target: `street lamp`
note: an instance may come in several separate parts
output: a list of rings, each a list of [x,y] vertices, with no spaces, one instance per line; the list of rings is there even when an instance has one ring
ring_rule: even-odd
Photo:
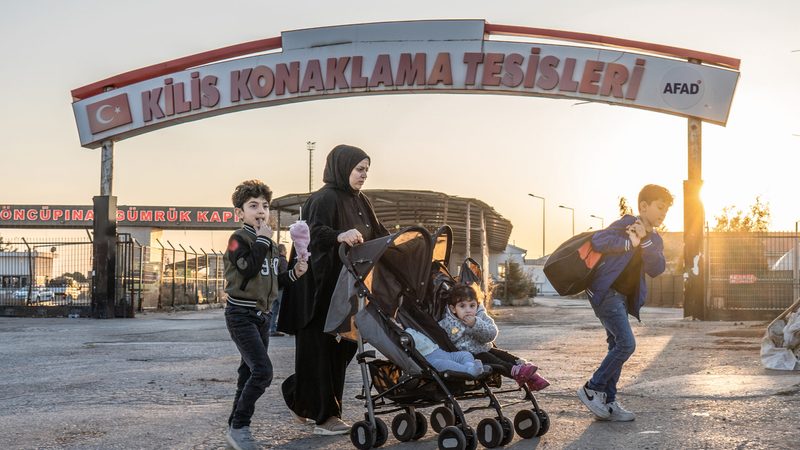
[[[601,229],[605,228],[604,227],[604,218],[596,215],[594,215],[593,214],[589,216],[596,219],[599,219],[601,222]]]
[[[567,209],[571,211],[572,219],[572,233],[573,237],[575,235],[574,226],[575,223],[574,218],[574,208],[562,205],[559,205],[559,208]]]
[[[542,200],[542,257],[546,256],[545,247],[545,199],[546,198],[529,193],[528,195],[535,198]]]

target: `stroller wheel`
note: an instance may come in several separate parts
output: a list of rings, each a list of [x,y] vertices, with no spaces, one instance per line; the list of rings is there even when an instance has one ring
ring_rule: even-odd
[[[525,439],[528,439],[536,436],[540,429],[540,422],[537,414],[533,410],[523,409],[516,414],[514,421],[514,427],[518,435]]]
[[[466,439],[463,432],[457,427],[450,425],[441,430],[438,437],[438,449],[443,450],[466,450]]]
[[[376,431],[376,439],[374,447],[379,447],[386,443],[389,433],[388,428],[385,422],[381,419],[376,417],[375,420],[377,428]]]
[[[477,430],[477,437],[479,442],[486,448],[494,448],[500,445],[503,440],[504,436],[503,428],[499,421],[493,418],[485,418],[478,423]]]
[[[450,426],[455,424],[455,416],[452,410],[443,406],[435,408],[431,414],[430,422],[432,427],[435,432],[440,433],[445,427]]]
[[[477,448],[478,440],[474,429],[464,423],[463,425],[458,425],[464,434],[466,441],[466,445],[465,450],[476,450]]]
[[[505,417],[498,417],[497,419],[501,425],[503,432],[503,438],[499,446],[504,446],[508,444],[513,440],[514,436],[514,426],[510,419],[504,416]]]
[[[415,411],[414,415],[416,420],[416,430],[412,438],[413,440],[417,440],[423,437],[427,433],[428,427],[428,422],[426,417],[420,411]]]
[[[547,433],[549,429],[550,425],[550,420],[548,414],[544,410],[539,409],[536,412],[540,422],[540,428],[536,436],[538,437],[543,435]]]
[[[360,450],[366,450],[372,448],[376,441],[376,434],[372,427],[371,423],[367,421],[360,421],[353,424],[350,431],[350,438],[353,445]]]
[[[409,413],[401,413],[394,417],[392,424],[392,433],[396,439],[402,442],[406,442],[412,439],[416,432],[416,420],[415,416]]]

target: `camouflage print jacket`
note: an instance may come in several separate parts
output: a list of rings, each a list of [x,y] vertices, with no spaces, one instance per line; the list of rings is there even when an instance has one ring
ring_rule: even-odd
[[[450,339],[459,350],[468,351],[474,354],[488,352],[493,346],[493,342],[496,338],[498,333],[498,329],[493,319],[487,315],[485,308],[479,304],[476,317],[476,322],[471,328],[465,324],[447,308],[445,316],[438,324],[445,330]]]

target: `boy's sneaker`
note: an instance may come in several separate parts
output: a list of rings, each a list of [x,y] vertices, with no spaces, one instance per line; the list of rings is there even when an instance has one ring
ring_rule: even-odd
[[[314,434],[321,435],[339,435],[346,434],[350,432],[350,425],[341,420],[340,418],[334,416],[331,417],[322,424],[316,425],[313,431]]]
[[[630,411],[625,409],[618,401],[614,401],[606,404],[607,409],[610,411],[610,417],[601,420],[613,421],[626,422],[635,420],[635,414]]]
[[[608,407],[605,402],[606,398],[606,393],[590,389],[587,382],[585,385],[578,389],[577,394],[579,398],[586,407],[599,418],[607,419],[612,415]]]
[[[313,419],[305,418],[300,416],[296,414],[293,410],[289,409],[289,410],[294,422],[302,425],[311,424],[315,422]]]
[[[533,391],[540,391],[550,385],[549,381],[544,378],[538,374],[533,374],[533,376],[525,382],[529,389]]]
[[[226,440],[231,447],[236,450],[255,450],[260,448],[254,439],[249,426],[245,426],[236,430],[230,426],[226,435]]]

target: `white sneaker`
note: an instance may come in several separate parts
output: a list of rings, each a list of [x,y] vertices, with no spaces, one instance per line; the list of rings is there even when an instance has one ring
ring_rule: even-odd
[[[635,420],[635,414],[630,411],[625,409],[619,401],[615,401],[606,404],[606,406],[610,412],[610,416],[607,418],[601,418],[600,420],[627,422]]]
[[[322,424],[315,426],[313,433],[319,435],[336,435],[349,434],[351,426],[337,417],[333,416],[328,419]]]
[[[235,450],[258,450],[260,447],[255,440],[251,432],[250,427],[246,426],[238,429],[230,428],[226,434],[226,439],[230,447],[231,447]]]
[[[586,407],[599,418],[607,419],[612,415],[608,407],[605,402],[606,398],[606,393],[604,392],[596,391],[588,388],[588,382],[585,385],[578,389],[577,394],[579,398]]]

